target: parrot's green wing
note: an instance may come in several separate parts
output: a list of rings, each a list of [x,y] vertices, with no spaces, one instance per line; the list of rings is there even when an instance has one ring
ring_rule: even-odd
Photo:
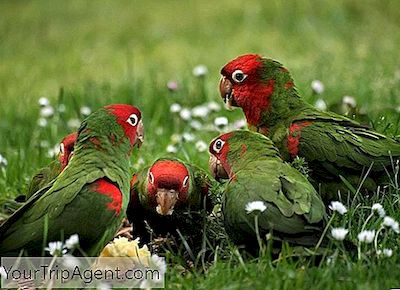
[[[54,182],[55,181],[53,181],[48,184],[32,195],[30,199],[28,200],[3,222],[0,227],[0,240],[6,232],[23,214],[32,207],[33,204],[51,188]]]
[[[325,208],[316,191],[303,175],[298,172],[287,164],[280,161],[273,161],[271,162],[253,162],[253,168],[236,172],[236,179],[231,180],[227,185],[225,192],[225,196],[224,215],[230,220],[238,221],[237,215],[245,220],[245,224],[249,224],[253,223],[253,216],[246,213],[245,208],[247,204],[253,201],[263,201],[266,205],[266,210],[260,214],[259,221],[259,227],[266,231],[273,229],[278,232],[286,234],[295,234],[309,232],[311,225],[321,222],[325,213]]]
[[[390,165],[391,160],[391,156],[400,156],[400,143],[381,134],[370,130],[347,118],[331,113],[326,113],[316,111],[312,114],[308,113],[305,115],[298,117],[294,123],[299,122],[310,121],[310,124],[300,130],[299,149],[298,155],[306,158],[307,162],[311,163],[317,161],[326,171],[337,176],[347,169],[359,172],[364,168],[372,165],[372,171],[383,171],[383,167]]]
[[[30,182],[28,186],[28,189],[26,195],[26,200],[27,200],[35,193],[40,189],[46,185],[60,174],[61,170],[61,165],[59,161],[57,160],[53,160],[49,165],[39,170],[33,177]]]

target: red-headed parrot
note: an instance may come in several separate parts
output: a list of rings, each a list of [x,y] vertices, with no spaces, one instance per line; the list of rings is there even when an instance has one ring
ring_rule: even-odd
[[[68,163],[70,157],[72,156],[75,142],[77,137],[77,133],[75,132],[64,137],[60,143],[60,151],[56,159],[49,164],[45,167],[39,170],[33,177],[28,185],[28,189],[26,195],[20,195],[15,198],[7,198],[0,201],[0,212],[6,216],[8,216],[20,207],[28,199],[36,192],[45,186],[60,174],[65,167]]]
[[[239,130],[221,135],[213,140],[210,144],[209,149],[211,155],[210,160],[210,170],[216,178],[229,178],[224,188],[222,208],[226,232],[234,243],[251,248],[258,244],[255,224],[255,215],[258,215],[258,223],[259,237],[265,240],[265,236],[271,232],[274,239],[291,243],[295,245],[311,246],[316,244],[320,237],[324,221],[325,207],[320,197],[307,178],[280,158],[278,150],[268,138],[258,133],[243,130]]]
[[[52,161],[48,166],[41,169],[32,179],[28,187],[28,191],[26,195],[26,199],[28,199],[37,191],[43,187],[51,181],[61,173],[67,165],[71,156],[72,156],[74,149],[74,145],[77,138],[77,133],[75,132],[64,137],[60,143],[60,151],[56,160]]]
[[[90,115],[81,123],[75,145],[73,157],[69,159],[68,165],[54,181],[37,192],[19,209],[0,226],[0,256],[19,255],[23,249],[26,254],[33,256],[41,256],[43,247],[48,241],[60,241],[74,234],[79,234],[80,248],[89,256],[96,256],[108,241],[112,239],[118,229],[125,214],[130,194],[130,181],[129,158],[135,145],[140,145],[143,139],[143,129],[141,113],[136,107],[123,104],[116,104],[103,107]]]
[[[325,192],[328,196],[332,197],[337,195],[335,184],[341,183],[339,176],[345,177],[356,189],[363,175],[371,165],[371,171],[364,184],[365,189],[376,190],[375,182],[388,174],[384,169],[389,169],[394,159],[400,158],[400,143],[379,133],[373,131],[346,117],[330,112],[321,111],[308,104],[299,96],[289,71],[278,62],[255,54],[241,55],[227,64],[221,70],[222,78],[220,82],[220,88],[221,96],[227,105],[242,108],[247,120],[249,129],[262,133],[271,139],[285,160],[292,160],[297,156],[304,158],[311,170],[311,178],[318,184],[326,185]]]
[[[142,241],[148,241],[152,238],[169,234],[176,235],[176,229],[179,229],[182,233],[200,232],[201,228],[194,226],[195,224],[200,225],[203,220],[201,216],[205,209],[209,211],[213,208],[210,195],[211,181],[205,171],[198,167],[176,159],[169,159],[163,158],[157,160],[150,166],[143,169],[134,175],[131,182],[131,197],[127,213],[128,219],[133,223],[133,235],[141,237]],[[152,231],[153,235],[149,235],[148,226]]]

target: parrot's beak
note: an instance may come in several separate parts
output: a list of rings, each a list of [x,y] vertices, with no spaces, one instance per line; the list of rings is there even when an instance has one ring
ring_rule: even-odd
[[[224,76],[222,76],[222,77],[219,84],[219,89],[221,97],[223,100],[227,109],[231,110],[234,108],[232,107],[237,107],[237,105],[234,98],[234,94],[233,85],[230,81],[229,79],[228,79]]]
[[[209,161],[209,167],[210,171],[215,179],[218,181],[221,179],[229,179],[229,176],[225,169],[223,167],[220,161],[213,155],[211,155]]]
[[[144,141],[144,128],[142,120],[140,120],[138,125],[137,126],[136,135],[136,139],[137,146],[139,149]]]
[[[173,212],[173,210],[178,198],[178,192],[172,189],[170,190],[161,188],[157,190],[156,199],[158,206],[157,204],[156,210],[158,214],[163,215],[171,215]]]

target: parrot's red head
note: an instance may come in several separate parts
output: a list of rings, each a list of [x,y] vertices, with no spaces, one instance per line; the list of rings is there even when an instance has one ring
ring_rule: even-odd
[[[281,80],[286,79],[286,77],[281,77],[282,74],[288,74],[289,79],[291,78],[286,69],[283,68],[281,64],[271,59],[267,59],[257,54],[247,54],[238,57],[225,65],[221,70],[222,77],[219,86],[221,96],[228,108],[235,107],[241,107],[245,113],[248,123],[253,126],[259,126],[262,118],[262,113],[269,109],[271,95],[280,84]],[[291,87],[293,86],[293,82],[291,82]]]
[[[60,144],[60,152],[58,157],[61,165],[62,170],[67,166],[69,161],[72,156],[74,150],[74,146],[77,139],[78,134],[75,132],[68,135],[63,138]]]
[[[216,180],[230,178],[232,174],[230,164],[229,166],[228,160],[229,144],[229,140],[234,133],[226,133],[212,140],[209,147],[210,157],[209,163],[210,171]]]
[[[186,166],[177,160],[172,160],[162,159],[155,162],[148,171],[147,182],[147,188],[150,199],[154,201],[157,213],[164,215],[171,215],[176,204],[179,203],[185,203],[188,197],[188,192],[190,184],[190,175]]]
[[[144,140],[144,130],[142,120],[141,113],[139,109],[133,106],[124,104],[112,104],[114,105],[109,105],[104,108],[109,111],[116,117],[117,121],[122,127],[124,131],[125,135],[129,139],[132,146],[136,145],[140,146]]]

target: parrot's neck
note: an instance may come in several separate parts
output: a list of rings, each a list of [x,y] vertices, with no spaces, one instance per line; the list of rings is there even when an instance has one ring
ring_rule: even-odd
[[[274,159],[281,160],[281,159],[277,150],[271,143],[266,144],[262,143],[264,144],[260,144],[261,149],[253,150],[249,150],[244,154],[239,157],[237,156],[233,156],[228,159],[229,167],[229,171],[225,168],[228,174],[230,179],[235,178],[237,172],[243,169],[250,167],[256,167],[256,163],[260,162],[262,163],[266,161],[270,161]]]
[[[265,128],[271,129],[278,125],[282,125],[289,126],[294,117],[298,115],[303,110],[309,106],[308,104],[301,99],[294,87],[288,90],[278,87],[274,92],[270,99],[269,107],[263,112],[260,124],[259,125],[260,128],[267,127]]]

